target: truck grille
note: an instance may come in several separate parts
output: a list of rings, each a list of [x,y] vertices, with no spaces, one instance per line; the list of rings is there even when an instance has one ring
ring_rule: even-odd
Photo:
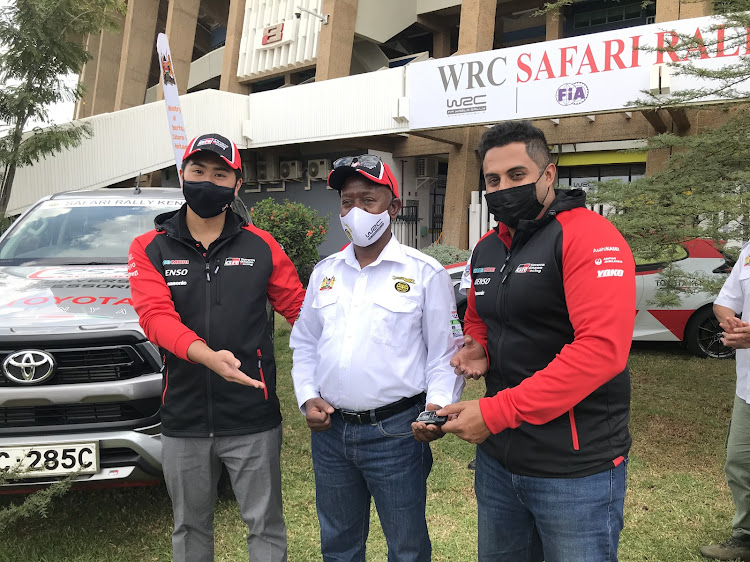
[[[0,429],[24,427],[37,427],[88,424],[109,424],[146,419],[157,415],[160,407],[160,397],[117,403],[107,403],[77,404],[11,407],[0,407]]]
[[[45,347],[41,347],[53,356],[57,365],[55,374],[44,385],[108,382],[128,379],[156,372],[134,347],[130,345],[118,345],[116,346],[105,346],[55,349]],[[0,386],[17,386],[0,375]],[[11,351],[0,350],[0,364]]]

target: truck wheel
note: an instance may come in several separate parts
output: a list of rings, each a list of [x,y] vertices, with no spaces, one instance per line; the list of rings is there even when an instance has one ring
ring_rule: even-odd
[[[695,355],[700,357],[721,358],[733,358],[735,354],[735,350],[723,345],[720,340],[723,330],[719,327],[719,323],[714,314],[711,306],[705,306],[695,312],[688,322],[685,331],[684,343],[689,351]]]

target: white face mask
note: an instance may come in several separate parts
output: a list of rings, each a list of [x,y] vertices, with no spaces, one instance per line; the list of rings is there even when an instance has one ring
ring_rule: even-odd
[[[354,207],[344,216],[340,216],[341,225],[349,240],[355,245],[361,247],[366,247],[371,245],[375,242],[387,231],[390,224],[390,216],[387,210],[379,214],[375,214],[369,213],[358,207]]]

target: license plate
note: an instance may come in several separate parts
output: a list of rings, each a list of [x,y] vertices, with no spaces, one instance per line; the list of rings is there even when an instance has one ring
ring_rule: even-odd
[[[23,447],[6,447],[0,448],[0,471],[14,471],[12,478],[37,478],[51,476],[62,476],[72,473],[89,474],[99,472],[99,459],[97,443],[92,443],[81,443],[46,445],[38,445]]]

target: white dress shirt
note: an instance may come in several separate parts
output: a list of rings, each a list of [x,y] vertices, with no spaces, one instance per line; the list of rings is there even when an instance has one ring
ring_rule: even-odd
[[[464,384],[464,377],[456,376],[449,362],[463,342],[451,280],[447,272],[437,261],[417,250],[401,245],[393,236],[376,261],[361,269],[352,245],[320,262],[312,273],[301,312],[291,333],[290,346],[293,350],[292,376],[299,407],[304,411],[303,404],[311,398],[321,397],[334,407],[355,411],[371,410],[426,391],[427,401],[442,406],[459,400]]]
[[[750,244],[746,244],[714,303],[731,309],[736,313],[741,313],[743,320],[750,321]],[[736,369],[737,377],[736,394],[746,402],[750,404],[750,349],[737,349],[736,354]]]

